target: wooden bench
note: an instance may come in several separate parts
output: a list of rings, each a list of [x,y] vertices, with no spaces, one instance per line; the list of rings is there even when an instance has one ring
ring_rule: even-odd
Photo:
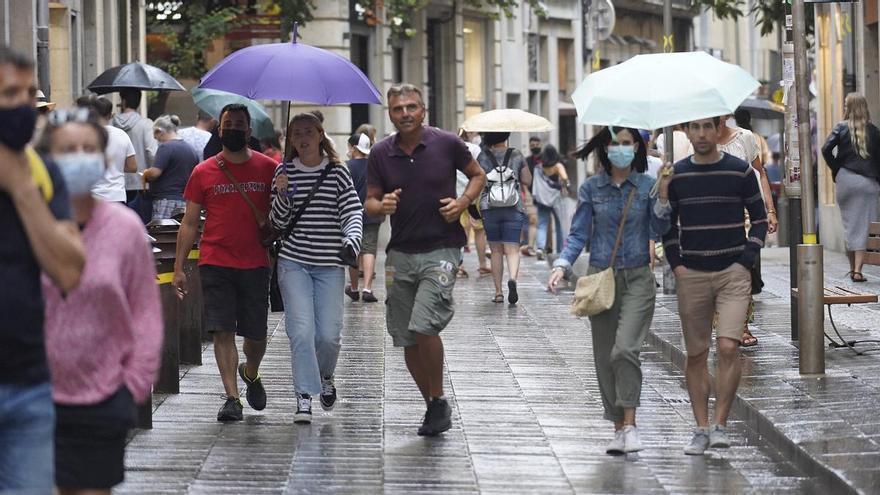
[[[854,346],[858,341],[846,341],[839,332],[833,319],[832,310],[833,305],[845,304],[848,306],[855,304],[875,303],[878,302],[878,294],[863,292],[850,287],[837,286],[823,287],[823,304],[827,306],[828,310],[829,319],[833,329],[841,342],[836,341],[823,331],[826,337],[830,342],[829,346],[835,348],[840,348],[845,347],[849,348],[858,355],[862,355],[863,353],[855,350]],[[791,288],[791,294],[792,298],[797,299],[798,295],[798,288]]]
[[[865,255],[864,262],[865,264],[880,265],[880,222],[871,222],[869,226],[869,234],[867,242],[867,251]]]

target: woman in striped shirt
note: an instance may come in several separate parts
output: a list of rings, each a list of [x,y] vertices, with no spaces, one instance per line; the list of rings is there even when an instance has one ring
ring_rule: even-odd
[[[285,307],[286,330],[290,341],[297,409],[294,419],[296,423],[311,423],[311,401],[313,396],[320,393],[321,407],[329,411],[334,407],[337,395],[333,377],[339,353],[343,321],[344,259],[356,259],[360,250],[363,226],[362,207],[348,169],[342,165],[319,120],[313,114],[299,114],[292,119],[287,130],[289,149],[284,162],[277,168],[270,220],[274,228],[287,233],[293,217],[302,209],[301,215],[283,239],[278,261],[279,284]]]

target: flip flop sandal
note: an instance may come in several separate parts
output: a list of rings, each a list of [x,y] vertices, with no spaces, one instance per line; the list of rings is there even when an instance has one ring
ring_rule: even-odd
[[[502,303],[504,302],[504,298],[503,294],[499,294],[495,296],[492,301],[495,303]]]
[[[867,280],[861,272],[850,272],[850,277],[852,281],[858,283],[867,282]]]
[[[479,274],[484,275],[491,274],[491,269],[482,267],[481,266],[478,270]]]

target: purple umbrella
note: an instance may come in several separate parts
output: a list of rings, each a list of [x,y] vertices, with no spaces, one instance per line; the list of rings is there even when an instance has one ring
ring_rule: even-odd
[[[359,68],[343,57],[332,52],[297,42],[297,32],[294,28],[293,42],[257,45],[239,50],[229,55],[206,74],[201,80],[199,87],[221,90],[237,94],[253,99],[266,99],[295,101],[325,105],[345,103],[381,103],[381,95],[370,80]]]

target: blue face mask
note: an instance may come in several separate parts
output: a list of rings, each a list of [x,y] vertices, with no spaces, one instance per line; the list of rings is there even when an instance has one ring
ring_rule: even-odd
[[[619,169],[625,169],[629,167],[634,159],[635,155],[635,147],[631,145],[613,145],[608,147],[607,154],[609,160],[613,166]]]
[[[53,158],[56,162],[65,181],[68,191],[71,196],[82,196],[90,194],[92,187],[104,176],[105,170],[105,160],[103,155],[99,153],[88,153],[77,152],[58,155]]]

